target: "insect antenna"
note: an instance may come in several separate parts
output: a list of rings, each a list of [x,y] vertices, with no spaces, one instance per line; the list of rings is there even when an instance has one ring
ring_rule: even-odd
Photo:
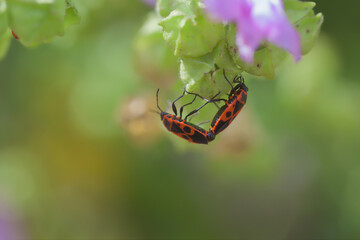
[[[160,114],[162,114],[158,111],[154,110],[149,110],[149,112]]]
[[[234,90],[233,86],[226,76],[225,71],[225,69],[223,69],[223,73],[224,77],[228,83],[229,83],[233,91],[233,88]]]
[[[162,112],[164,111],[159,107],[158,100],[159,87],[156,94],[157,108]]]

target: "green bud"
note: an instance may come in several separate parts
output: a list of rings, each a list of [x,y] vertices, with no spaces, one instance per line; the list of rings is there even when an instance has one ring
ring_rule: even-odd
[[[324,19],[322,14],[318,13],[317,15],[313,16],[309,16],[305,17],[298,22],[296,26],[297,29],[301,37],[301,46],[302,52],[303,54],[307,54],[313,47],[316,39],[320,31],[320,29]]]
[[[296,0],[283,0],[285,11],[289,20],[293,23],[297,22],[299,20],[310,13],[314,13],[312,9],[317,5],[313,2],[303,2]]]
[[[67,0],[66,3],[67,4],[65,16],[64,22],[64,26],[65,30],[66,30],[73,25],[79,24],[80,22],[80,17],[77,10],[74,6],[72,2],[72,0]]]
[[[199,0],[158,0],[156,7],[158,16],[162,18],[159,23],[163,31],[163,38],[173,51],[174,56],[178,57],[180,64],[180,78],[185,85],[187,90],[191,92],[195,92],[207,98],[210,98],[220,91],[221,95],[229,92],[231,86],[225,81],[222,70],[225,70],[230,81],[238,74],[245,72],[257,76],[262,76],[268,79],[274,79],[276,69],[289,54],[284,50],[266,42],[261,45],[254,55],[254,60],[252,64],[248,64],[240,58],[235,38],[236,34],[236,28],[234,24],[225,24],[215,23],[208,19],[203,12],[203,7]],[[304,2],[296,0],[284,0],[285,11],[293,25],[297,28],[301,37],[301,41],[302,53],[305,54],[310,51],[313,46],[320,29],[323,19],[322,13],[315,15],[313,9],[316,3],[310,2]]]
[[[185,57],[197,57],[202,56],[212,51],[214,48],[224,36],[224,29],[222,24],[216,23],[209,21],[198,4],[194,5],[196,3],[186,4],[179,1],[178,2],[179,9],[174,10],[166,17],[159,22],[159,25],[163,28],[165,41],[169,44],[174,51],[174,56]]]
[[[284,5],[286,13],[290,20],[295,26],[300,35],[301,39],[301,43],[302,53],[305,54],[309,52],[313,47],[316,39],[320,31],[321,26],[323,22],[323,15],[320,13],[316,15],[312,9],[317,5],[313,2],[303,2],[296,0],[284,0]]]

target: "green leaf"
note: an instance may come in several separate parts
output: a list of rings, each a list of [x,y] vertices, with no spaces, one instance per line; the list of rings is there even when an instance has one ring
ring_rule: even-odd
[[[184,57],[180,59],[180,77],[183,82],[187,84],[191,82],[195,83],[205,76],[205,74],[215,70],[215,60],[219,53],[221,48],[222,48],[223,42],[221,42],[212,52],[200,57]]]
[[[177,1],[163,0],[157,0],[156,3],[156,10],[161,17],[166,17],[170,14],[173,9],[171,7],[171,2],[175,2]]]
[[[65,30],[71,25],[79,22],[79,18],[76,10],[73,6],[71,1],[57,0],[7,0],[9,23],[10,27],[15,31],[20,38],[22,43],[27,46],[31,46],[36,45],[42,42],[50,42],[54,37],[63,35]]]
[[[309,52],[313,47],[316,39],[320,31],[320,29],[324,19],[322,14],[320,13],[319,13],[315,16],[305,17],[297,23],[296,27],[300,35],[301,39],[301,45],[302,53],[305,54]]]
[[[190,18],[194,16],[194,12],[195,12],[199,5],[199,0],[190,0],[192,1],[186,0],[157,0],[156,6],[156,10],[160,16],[164,18],[168,16],[172,11],[176,10],[180,12],[184,15]]]
[[[192,58],[188,57],[184,57],[180,59],[180,77],[183,82],[187,84],[191,82],[195,83],[204,77],[205,74],[215,70],[215,58],[219,52],[220,47],[216,47],[214,51],[206,55],[205,56]]]
[[[203,73],[203,77],[201,78],[197,81],[191,81],[187,83],[186,82],[186,87],[187,91],[197,93],[202,96],[208,99],[218,93],[216,85],[214,80],[213,82],[212,73],[210,72],[206,72],[208,73]]]
[[[189,91],[198,93],[205,97],[210,98],[220,91],[224,94],[230,91],[230,86],[225,80],[222,71],[225,68],[231,77],[241,73],[240,69],[236,67],[232,60],[230,56],[225,57],[227,53],[227,49],[225,47],[225,41],[221,41],[214,51],[204,56],[195,58],[182,58],[180,61],[180,77],[182,81],[186,84],[186,87]],[[219,70],[221,74],[218,74]]]
[[[296,0],[284,0],[284,5],[285,11],[290,21],[293,23],[297,22],[299,20],[305,16],[310,13],[313,13],[312,9],[314,8],[316,4],[313,2],[303,2]]]
[[[205,74],[211,71],[215,70],[215,65],[209,62],[194,58],[184,58],[180,60],[180,77],[183,81],[183,82],[187,84],[191,83],[195,83],[204,77],[204,73]]]
[[[300,34],[301,40],[301,47],[303,55],[307,53],[311,50],[320,31],[320,28],[323,22],[323,15],[320,13],[316,15],[312,9],[317,5],[313,2],[303,2],[296,0],[284,0],[284,5],[286,13],[290,20],[295,26]]]
[[[230,84],[228,83],[224,77],[223,69],[217,69],[212,73],[213,80],[216,84],[217,88],[217,90],[221,92],[221,96],[230,92],[231,88]],[[241,74],[241,71],[239,70],[235,70],[233,71],[226,69],[225,73],[227,78],[231,83],[233,79],[240,74]]]
[[[11,40],[11,31],[10,29],[6,29],[8,30],[1,34],[0,35],[0,60],[2,60],[5,56],[10,46]]]
[[[203,96],[209,98],[215,94],[217,90],[216,89],[215,82],[212,81],[212,73],[215,69],[215,57],[218,52],[218,47],[213,52],[208,54],[204,56],[195,58],[185,57],[180,60],[180,78],[185,84],[188,91],[198,93]]]
[[[164,28],[163,35],[164,38],[168,45],[173,48],[173,49],[177,47],[178,31],[178,26],[182,25],[183,19],[183,17],[180,12],[173,11],[166,19],[165,19],[159,22],[159,25],[163,27]]]
[[[160,21],[159,25],[163,28],[165,41],[174,49],[174,55],[182,57],[199,57],[211,52],[214,48],[224,36],[224,28],[222,24],[210,22],[199,8],[195,12],[191,12],[193,15],[189,13],[184,14],[182,10],[174,10],[167,17]]]
[[[220,96],[227,94],[231,90],[231,86],[229,84],[225,79],[223,73],[223,69],[216,69],[216,70],[203,74],[201,78],[197,81],[191,81],[186,84],[186,88],[189,92],[193,92],[197,93],[206,98],[209,99],[215,95],[220,92],[219,98]],[[238,71],[226,71],[226,75],[230,82],[237,75],[241,73]]]
[[[66,30],[73,25],[79,24],[80,22],[80,17],[77,10],[74,6],[71,0],[67,0],[66,3],[67,4],[65,17],[64,22],[64,29]]]
[[[288,55],[287,51],[276,46],[268,43],[264,43],[264,47],[265,47],[269,50],[271,54],[271,58],[272,62],[274,68],[278,67],[289,54]]]
[[[234,62],[232,57],[229,52],[226,41],[224,40],[223,40],[219,48],[219,52],[215,59],[215,63],[217,67],[218,68],[225,69],[229,71],[233,71],[238,72],[242,70],[234,63]]]
[[[252,64],[251,65],[241,61],[241,60],[238,62],[242,69],[247,72],[256,76],[262,76],[269,79],[274,79],[275,75],[274,67],[273,65],[271,53],[268,48],[263,48],[261,49],[256,51],[254,55],[254,63]]]

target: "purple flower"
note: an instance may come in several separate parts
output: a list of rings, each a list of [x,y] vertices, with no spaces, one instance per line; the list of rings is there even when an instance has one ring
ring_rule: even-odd
[[[27,239],[23,231],[22,224],[18,221],[17,220],[15,215],[3,202],[1,198],[0,199],[0,240],[16,240],[21,239],[23,240]]]
[[[156,0],[142,0],[143,2],[149,5],[154,7],[156,3]]]
[[[285,14],[283,4],[281,0],[204,0],[207,11],[216,19],[236,23],[237,29],[236,41],[241,58],[247,62],[253,62],[254,53],[261,43],[265,40],[274,44],[286,50],[292,54],[296,60],[300,60],[301,54],[300,38],[298,33],[292,25]]]

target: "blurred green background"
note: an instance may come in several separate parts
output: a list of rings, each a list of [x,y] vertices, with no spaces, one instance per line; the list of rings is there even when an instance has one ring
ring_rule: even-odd
[[[159,116],[148,111],[155,108],[155,91],[160,86],[160,104],[163,108],[181,93],[182,83],[170,84],[176,77],[176,64],[161,55],[149,60],[154,66],[145,66],[147,56],[142,56],[139,30],[151,9],[139,1],[128,0],[116,1],[79,0],[75,2],[82,17],[81,24],[72,28],[65,36],[45,45],[32,49],[25,48],[14,39],[8,55],[0,64],[0,232],[13,231],[13,239],[308,239],[360,239],[360,87],[358,11],[360,3],[355,1],[339,3],[335,0],[318,0],[315,10],[323,12],[325,19],[322,33],[314,49],[296,65],[290,58],[278,71],[277,78],[273,81],[245,76],[249,91],[248,103],[239,116],[228,129],[207,146],[190,144],[166,131],[159,120]],[[217,108],[210,107],[195,118],[200,122],[211,118]],[[161,47],[153,52],[167,51]]]

